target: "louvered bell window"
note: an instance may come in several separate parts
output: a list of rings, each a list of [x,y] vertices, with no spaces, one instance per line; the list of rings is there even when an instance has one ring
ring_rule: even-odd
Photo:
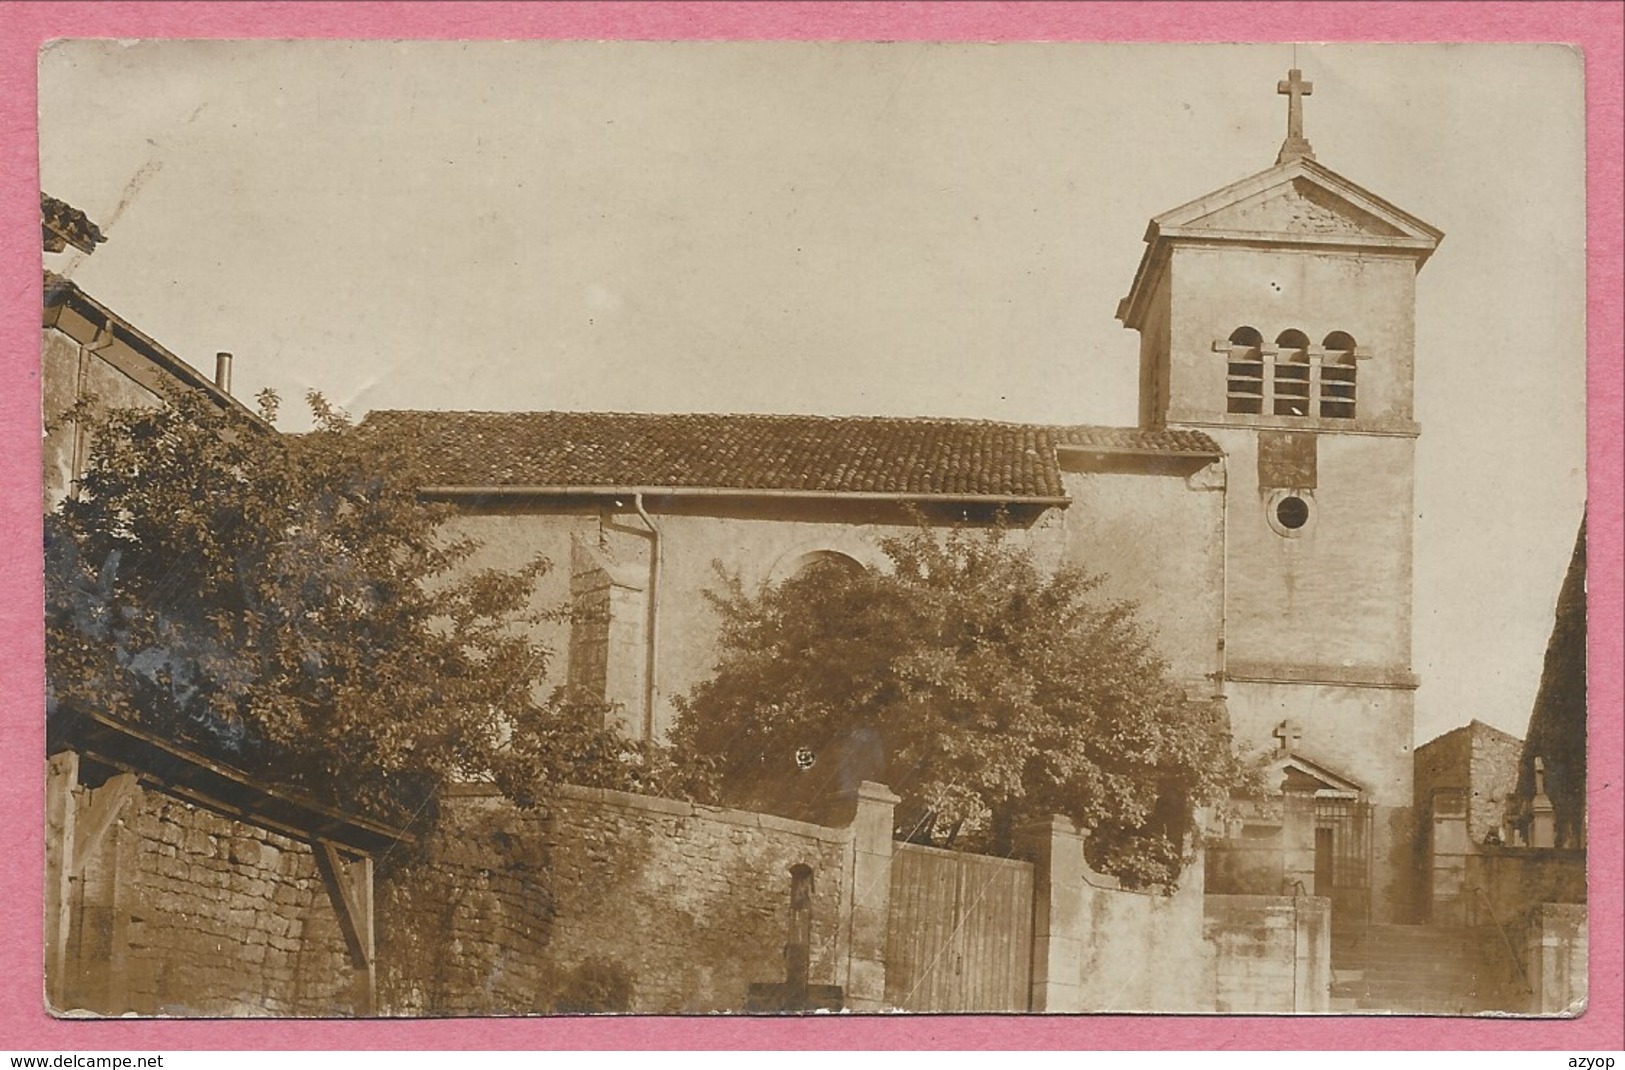
[[[1240,327],[1230,337],[1227,408],[1228,413],[1259,415],[1263,413],[1265,386],[1265,366],[1261,348],[1262,336],[1252,327]]]
[[[1335,332],[1326,338],[1323,344],[1325,354],[1322,362],[1320,380],[1320,414],[1323,418],[1352,419],[1356,416],[1356,386],[1357,368],[1355,358],[1355,340],[1345,332]]]

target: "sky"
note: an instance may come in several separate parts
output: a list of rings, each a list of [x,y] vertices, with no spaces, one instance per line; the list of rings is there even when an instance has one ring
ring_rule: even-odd
[[[239,398],[270,386],[285,399],[283,426],[299,429],[297,398],[314,387],[358,417],[375,408],[790,412],[952,416],[1055,423],[1132,424],[1136,418],[1137,336],[1113,319],[1141,253],[1148,218],[1274,164],[1287,110],[1274,85],[1295,62],[1314,85],[1304,122],[1319,162],[1446,232],[1418,279],[1415,657],[1418,743],[1475,717],[1522,736],[1585,497],[1584,163],[1581,59],[1565,46],[675,43],[92,42],[50,45],[40,59],[41,186],[87,212],[110,238],[93,256],[52,257],[50,266],[206,373],[217,350],[232,350]]]

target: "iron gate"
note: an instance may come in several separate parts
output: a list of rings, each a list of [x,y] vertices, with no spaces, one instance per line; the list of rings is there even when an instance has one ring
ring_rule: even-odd
[[[1340,922],[1369,921],[1371,904],[1373,811],[1370,804],[1354,799],[1320,797],[1315,800],[1315,895],[1327,895],[1332,900],[1334,920]]]

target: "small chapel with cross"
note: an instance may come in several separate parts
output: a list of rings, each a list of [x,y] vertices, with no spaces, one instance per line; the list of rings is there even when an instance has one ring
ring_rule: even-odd
[[[1273,761],[1274,785],[1302,800],[1315,873],[1339,910],[1386,921],[1404,918],[1410,893],[1413,695],[1411,641],[1416,277],[1442,238],[1441,232],[1318,161],[1305,134],[1304,101],[1314,86],[1295,68],[1276,87],[1287,99],[1286,135],[1273,165],[1150,218],[1142,258],[1115,316],[1139,336],[1139,416],[1134,426],[1032,425],[929,417],[408,411],[373,412],[366,422],[411,433],[435,468],[428,496],[454,504],[458,531],[483,545],[474,567],[519,567],[540,552],[558,565],[538,592],[538,605],[576,604],[578,621],[543,624],[570,680],[616,703],[625,733],[659,739],[671,729],[675,700],[710,673],[720,624],[704,593],[715,583],[714,560],[749,584],[779,580],[815,563],[879,567],[879,539],[908,530],[920,514],[935,522],[989,523],[1001,514],[1047,559],[1104,574],[1105,594],[1134,600],[1192,701],[1222,703],[1240,747]],[[1261,853],[1210,850],[1210,888],[1280,894],[1283,867],[1248,863]],[[1242,848],[1287,835],[1267,805],[1229,831]]]

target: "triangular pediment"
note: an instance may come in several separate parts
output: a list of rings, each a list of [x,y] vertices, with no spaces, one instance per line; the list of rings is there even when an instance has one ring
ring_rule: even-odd
[[[1406,245],[1422,242],[1430,251],[1442,236],[1439,231],[1312,161],[1297,159],[1258,174],[1156,217],[1151,229],[1161,235],[1210,233],[1215,236],[1344,239],[1362,239]]]
[[[1148,300],[1165,271],[1172,246],[1183,243],[1209,245],[1231,243],[1250,246],[1360,250],[1412,258],[1419,269],[1441,242],[1444,233],[1312,160],[1300,157],[1284,162],[1153,218],[1144,237],[1147,244],[1128,295],[1119,304],[1117,315],[1128,327],[1141,328]]]
[[[1365,790],[1360,784],[1339,773],[1296,753],[1281,754],[1265,768],[1265,782],[1273,788],[1279,787],[1296,792],[1336,798],[1360,798]]]
[[[1384,237],[1405,237],[1404,231],[1372,212],[1363,209],[1304,178],[1298,178],[1211,213],[1188,225],[1197,228],[1259,233],[1339,235],[1362,235]]]

